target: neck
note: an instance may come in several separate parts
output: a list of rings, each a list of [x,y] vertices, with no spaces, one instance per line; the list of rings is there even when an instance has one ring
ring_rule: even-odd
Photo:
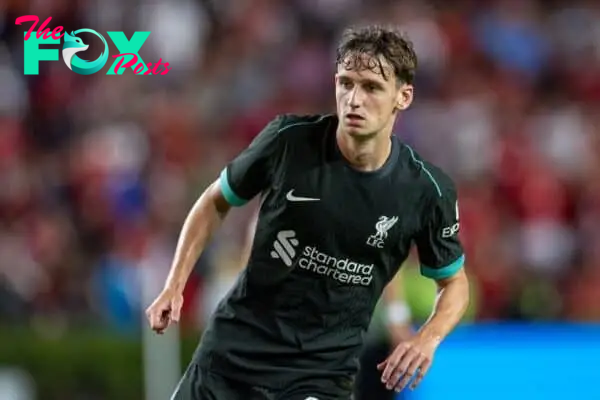
[[[343,156],[355,169],[366,172],[376,171],[383,166],[387,160],[391,152],[391,147],[392,143],[390,139],[391,131],[387,132],[381,132],[365,137],[355,137],[343,132],[339,127],[336,133],[337,144]]]

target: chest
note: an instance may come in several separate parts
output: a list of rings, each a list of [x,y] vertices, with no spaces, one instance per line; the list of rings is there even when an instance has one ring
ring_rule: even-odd
[[[387,254],[392,256],[407,247],[419,228],[419,208],[409,182],[387,176],[382,177],[362,175],[357,175],[346,166],[339,163],[331,163],[307,168],[287,168],[281,173],[272,189],[265,196],[263,207],[271,216],[270,227],[279,230],[292,230],[303,243],[311,243],[319,247],[334,248],[348,255],[371,257],[376,254],[380,256]]]

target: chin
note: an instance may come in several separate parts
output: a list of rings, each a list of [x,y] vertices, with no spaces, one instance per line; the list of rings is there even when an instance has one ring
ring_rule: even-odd
[[[345,126],[343,130],[347,135],[353,138],[359,139],[363,139],[368,138],[373,136],[373,134],[371,130],[370,130],[365,126]]]

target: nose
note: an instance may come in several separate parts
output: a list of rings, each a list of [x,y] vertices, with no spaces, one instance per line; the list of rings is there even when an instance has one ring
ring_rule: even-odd
[[[355,87],[350,94],[348,98],[348,105],[353,109],[359,108],[362,103],[362,96],[358,87]]]

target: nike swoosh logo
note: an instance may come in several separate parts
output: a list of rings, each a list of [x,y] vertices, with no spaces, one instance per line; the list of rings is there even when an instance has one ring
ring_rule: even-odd
[[[288,201],[295,202],[317,201],[321,200],[320,199],[316,198],[314,198],[294,196],[293,191],[294,193],[294,188],[287,193],[286,198]]]

